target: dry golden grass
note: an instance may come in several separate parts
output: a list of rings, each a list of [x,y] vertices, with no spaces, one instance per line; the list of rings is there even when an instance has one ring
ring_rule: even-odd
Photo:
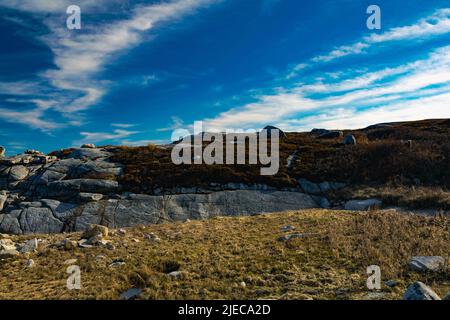
[[[210,220],[136,227],[127,229],[125,236],[115,232],[110,237],[117,249],[111,251],[104,248],[77,249],[70,251],[42,246],[38,252],[29,256],[36,262],[33,268],[25,268],[26,256],[0,262],[0,299],[117,299],[121,292],[133,287],[143,287],[142,299],[258,299],[263,298],[280,299],[368,299],[368,292],[365,287],[367,265],[376,264],[381,266],[383,280],[396,279],[400,284],[393,289],[383,286],[383,299],[399,299],[410,282],[420,279],[430,285],[441,295],[450,291],[449,274],[421,275],[408,271],[407,264],[410,257],[416,255],[448,255],[450,247],[449,218],[430,218],[381,212],[359,213],[340,211],[314,210],[261,215],[250,217],[218,217]],[[76,258],[81,269],[82,289],[70,291],[65,287],[67,278],[65,260]],[[296,226],[295,232],[316,234],[311,237],[286,241],[277,241],[284,233],[279,229],[286,225]],[[42,235],[50,244],[67,237],[78,239],[80,234]],[[183,272],[182,279],[173,279],[165,273],[177,269]],[[159,244],[146,239],[144,234],[153,232],[162,240]],[[108,267],[115,260],[123,260],[126,264],[119,267]],[[19,242],[31,236],[13,237]],[[104,259],[95,259],[100,254],[104,255]]]

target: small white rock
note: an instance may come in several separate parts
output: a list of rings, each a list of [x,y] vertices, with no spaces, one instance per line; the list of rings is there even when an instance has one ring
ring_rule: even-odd
[[[28,268],[32,268],[35,264],[34,260],[33,259],[29,259],[28,261],[27,259],[26,266]]]
[[[77,261],[77,259],[70,259],[66,260],[62,263],[65,265],[72,265],[76,263]]]

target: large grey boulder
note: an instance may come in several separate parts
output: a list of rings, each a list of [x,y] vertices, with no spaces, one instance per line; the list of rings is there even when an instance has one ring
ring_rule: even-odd
[[[29,172],[29,170],[24,166],[22,165],[12,166],[9,172],[9,180],[12,181],[17,181],[25,179],[28,176]]]
[[[322,193],[320,188],[317,184],[313,183],[306,179],[301,178],[301,179],[298,180],[299,184],[303,190],[305,192],[309,194],[314,194],[314,195]]]
[[[404,300],[441,300],[441,299],[432,289],[421,282],[415,282],[409,286],[403,297]]]
[[[354,200],[348,201],[345,205],[345,210],[358,211],[363,211],[380,208],[383,202],[377,199],[368,199],[366,200]]]
[[[0,195],[0,213],[3,210],[4,206],[5,203],[7,199],[7,195],[1,194]]]
[[[343,142],[345,146],[346,145],[356,145],[357,143],[355,136],[354,136],[350,134],[348,135],[346,135]]]
[[[34,239],[31,239],[25,242],[25,244],[21,247],[20,252],[22,253],[26,253],[33,252],[37,251],[38,247],[38,241],[35,237]]]
[[[76,171],[76,169],[84,163],[82,160],[69,158],[70,159],[63,159],[53,163],[49,169],[56,172],[68,175],[71,174]]]
[[[56,181],[62,180],[66,177],[66,173],[63,173],[49,169],[40,174],[33,180],[33,184],[40,185],[46,185],[51,182]]]
[[[52,211],[48,208],[37,208],[32,207],[28,208],[24,208],[18,220],[22,233],[60,233],[64,231],[64,221],[55,216]],[[0,227],[4,227],[1,224]]]
[[[440,256],[414,256],[409,263],[409,267],[413,270],[419,272],[436,272],[444,270],[446,266],[446,259]]]
[[[68,156],[67,154],[67,158],[90,160],[93,160],[101,158],[107,158],[111,156],[111,153],[104,150],[105,149],[91,148],[75,148]]]
[[[280,129],[274,126],[269,125],[262,129],[266,131],[267,131],[267,137],[270,138],[272,137],[272,133],[277,131],[278,129],[279,138],[285,138],[286,136],[285,132],[284,132]]]

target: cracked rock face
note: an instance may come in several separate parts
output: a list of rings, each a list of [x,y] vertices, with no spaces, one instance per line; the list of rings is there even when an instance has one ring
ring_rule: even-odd
[[[70,153],[59,158],[54,156],[47,156],[37,151],[28,151],[24,154],[0,159],[0,229],[8,233],[53,233],[60,232],[70,229],[71,222],[79,205],[87,201],[97,201],[103,197],[103,193],[111,193],[119,191],[119,186],[115,179],[122,174],[123,167],[119,164],[113,163],[107,159],[112,155],[108,150],[91,148],[93,149],[73,149]]]
[[[0,159],[0,233],[24,234],[37,233],[55,233],[87,230],[90,225],[95,224],[116,228],[146,224],[159,223],[163,221],[185,221],[189,219],[203,219],[215,216],[226,216],[249,215],[289,210],[294,210],[317,207],[317,203],[307,194],[289,191],[277,191],[272,188],[263,187],[252,190],[242,187],[238,184],[224,187],[233,190],[227,191],[219,190],[197,194],[195,188],[182,190],[181,194],[167,195],[149,195],[129,193],[122,189],[117,181],[123,172],[123,165],[109,161],[112,154],[111,150],[93,147],[73,149],[68,152],[57,152],[55,156],[48,156],[36,151],[12,157]]]

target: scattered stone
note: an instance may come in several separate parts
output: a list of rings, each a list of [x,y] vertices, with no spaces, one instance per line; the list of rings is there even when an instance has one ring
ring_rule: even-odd
[[[81,237],[83,239],[88,239],[98,235],[100,235],[103,237],[108,237],[108,235],[109,229],[106,227],[101,225],[91,224],[88,229],[84,231],[84,232]]]
[[[82,148],[89,149],[94,149],[97,147],[93,144],[84,144],[80,147]]]
[[[122,228],[118,230],[119,234],[124,235],[126,234],[126,230]]]
[[[421,282],[415,282],[409,286],[403,297],[404,300],[441,300],[441,299],[432,289]]]
[[[243,280],[240,284],[241,287],[244,288],[246,287],[246,284]]]
[[[5,156],[6,149],[2,146],[0,146],[0,158]]]
[[[367,299],[372,300],[378,300],[382,299],[385,295],[385,293],[381,292],[369,292],[367,295]]]
[[[80,239],[82,240],[78,241],[78,246],[82,248],[91,248],[94,246],[90,244],[89,244],[87,239]]]
[[[435,272],[442,271],[446,266],[446,259],[440,256],[414,256],[409,263],[409,267],[413,270],[419,272]]]
[[[161,239],[158,237],[153,233],[147,233],[149,234],[144,234],[144,238],[155,242],[161,242]]]
[[[376,209],[380,208],[383,202],[377,199],[368,199],[366,200],[354,200],[348,201],[345,205],[345,210],[358,211],[364,211]]]
[[[12,250],[16,250],[16,246],[14,242],[11,239],[7,238],[3,238],[5,239],[0,239],[0,251],[4,250],[5,251]]]
[[[138,243],[141,241],[138,239],[134,238],[133,237],[132,242]]]
[[[77,263],[77,259],[73,258],[74,259],[69,259],[64,261],[63,264],[66,265],[72,265],[76,263]]]
[[[355,136],[354,136],[350,134],[348,135],[346,135],[343,142],[345,146],[346,145],[356,145],[357,143]]]
[[[281,227],[281,231],[286,232],[295,230],[295,227],[291,225],[289,225]]]
[[[79,193],[78,197],[80,201],[85,202],[99,201],[100,200],[103,198],[103,195],[98,193],[85,193],[81,192],[83,193]]]
[[[173,271],[169,273],[168,272],[168,276],[175,279],[179,279],[183,277],[183,272],[181,271]]]
[[[93,236],[86,240],[85,244],[90,245],[106,245],[107,241],[103,239],[103,235],[99,233]]]
[[[142,289],[138,288],[134,288],[127,290],[128,291],[122,293],[119,298],[121,300],[130,300],[134,299],[139,298],[142,292]]]
[[[28,259],[25,265],[26,268],[32,268],[35,264],[34,260],[33,259],[29,259],[29,261]]]
[[[392,288],[398,285],[398,282],[394,280],[389,280],[385,282],[385,285],[391,288]]]
[[[110,267],[118,267],[122,266],[126,264],[124,261],[120,260],[115,260],[117,261],[113,261],[109,266]]]
[[[78,243],[75,241],[71,240],[67,238],[62,241],[61,246],[66,250],[72,250],[78,247]]]
[[[305,238],[313,235],[314,234],[306,233],[296,233],[294,234],[284,235],[278,238],[280,239],[277,240],[282,241],[287,241],[298,238]]]
[[[13,249],[14,250],[1,250],[0,253],[0,260],[3,259],[11,258],[20,254],[19,253],[17,250]]]
[[[20,252],[23,253],[32,252],[36,252],[38,248],[38,241],[35,237],[34,239],[29,240],[25,242],[25,244],[21,247]]]

